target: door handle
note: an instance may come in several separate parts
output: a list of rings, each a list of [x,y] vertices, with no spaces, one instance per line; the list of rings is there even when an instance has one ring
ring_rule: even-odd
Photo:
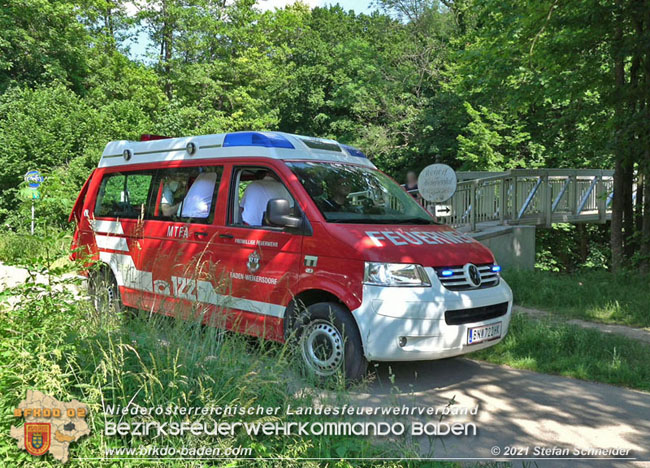
[[[207,232],[199,231],[195,231],[194,234],[195,238],[202,238],[208,235]]]
[[[235,237],[232,234],[222,233],[218,235],[220,236],[218,237],[225,239],[232,239]]]

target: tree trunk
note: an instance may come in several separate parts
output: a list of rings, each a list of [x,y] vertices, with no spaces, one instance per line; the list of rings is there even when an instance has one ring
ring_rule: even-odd
[[[644,201],[643,210],[643,219],[641,231],[640,248],[640,257],[641,255],[640,270],[642,274],[650,274],[650,182],[650,150],[646,150],[645,155],[644,193],[643,197]]]
[[[577,228],[579,239],[579,247],[580,263],[583,264],[586,262],[589,253],[588,246],[588,235],[586,227],[584,223],[577,224]]]
[[[632,163],[630,162],[623,165],[623,184],[624,188],[623,219],[624,234],[623,239],[625,259],[628,260],[633,256],[635,249],[634,234],[635,230],[634,215],[633,192],[634,172]]]
[[[612,206],[611,233],[610,243],[611,249],[611,265],[613,273],[619,271],[623,264],[623,218],[625,191],[623,161],[624,157],[622,132],[623,108],[622,100],[625,81],[624,59],[622,51],[622,43],[623,33],[622,16],[619,11],[616,18],[617,23],[614,38],[614,55],[615,91],[616,101],[614,118],[615,122],[615,158],[614,191]],[[616,3],[620,10],[620,1]]]
[[[115,35],[113,17],[113,12],[109,5],[106,9],[105,21],[107,30],[106,32],[107,36],[111,39],[112,43],[111,45],[114,46],[115,40]]]
[[[171,69],[172,47],[172,33],[171,26],[165,24],[164,49],[165,51],[163,68],[165,81],[164,86],[165,93],[168,99],[172,100],[172,84],[170,75]]]
[[[636,231],[641,232],[643,224],[643,212],[644,200],[646,200],[645,203],[648,203],[644,195],[644,188],[647,178],[642,172],[643,171],[639,170],[637,181],[636,195],[635,208],[635,227]]]
[[[640,254],[641,258],[640,269],[642,273],[650,274],[650,51],[645,46],[645,56],[643,62],[643,73],[642,88],[644,92],[644,118],[642,121],[641,141],[644,148],[643,157],[639,164],[640,170],[643,174],[643,217],[641,229],[640,244]],[[645,34],[647,37],[650,27],[650,1],[644,0],[642,7],[642,11],[644,11],[644,24]]]
[[[631,123],[627,133],[630,137],[628,137],[631,154],[627,154],[623,167],[624,171],[624,193],[623,222],[624,234],[623,239],[625,259],[629,260],[633,257],[635,251],[638,246],[638,241],[634,235],[636,226],[634,199],[634,175],[635,163],[643,154],[643,145],[641,144],[643,133],[642,126],[635,123]],[[629,71],[629,87],[627,109],[629,113],[635,117],[633,122],[637,122],[644,111],[644,98],[643,93],[639,86],[642,60],[644,49],[637,44],[634,48]],[[638,38],[638,42],[642,44],[643,30],[643,18],[641,14],[636,12],[636,8],[643,6],[640,1],[636,0],[633,4],[631,12],[633,16],[634,32]]]
[[[163,74],[164,88],[165,93],[168,99],[172,100],[172,86],[170,74],[171,68],[172,51],[173,43],[173,27],[168,6],[168,0],[163,0],[162,4],[161,13],[163,20],[161,34],[161,52],[160,56]]]
[[[614,186],[614,192],[612,204],[611,234],[610,243],[612,258],[612,271],[616,272],[620,270],[623,264],[623,232],[622,232],[624,192],[624,179],[622,175],[622,162],[618,156],[615,163]]]

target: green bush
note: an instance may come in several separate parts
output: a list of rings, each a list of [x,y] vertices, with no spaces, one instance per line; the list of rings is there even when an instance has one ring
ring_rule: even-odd
[[[69,233],[65,231],[52,230],[49,236],[33,236],[29,233],[8,231],[0,232],[0,262],[12,265],[20,265],[35,269],[49,268],[54,263],[60,266],[69,255],[70,251],[71,237]]]
[[[558,223],[549,228],[536,228],[536,268],[543,271],[564,272],[570,272],[587,269],[607,269],[611,254],[609,246],[609,239],[610,233],[608,224],[578,224]]]

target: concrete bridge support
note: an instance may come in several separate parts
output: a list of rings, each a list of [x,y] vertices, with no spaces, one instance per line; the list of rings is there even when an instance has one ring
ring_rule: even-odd
[[[497,261],[505,270],[512,269],[519,269],[530,270],[534,269],[535,261],[535,231],[536,227],[533,225],[520,225],[510,226],[496,225],[482,230],[478,232],[468,232],[466,233],[482,243],[490,249],[495,256]]]

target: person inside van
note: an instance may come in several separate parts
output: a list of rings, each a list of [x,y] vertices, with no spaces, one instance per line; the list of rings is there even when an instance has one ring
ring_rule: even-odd
[[[269,171],[262,179],[253,181],[248,185],[243,194],[240,206],[243,210],[242,215],[242,219],[245,224],[252,226],[261,226],[269,199],[287,199],[293,207],[293,199],[283,184],[276,179]]]
[[[163,216],[171,216],[179,214],[182,198],[180,197],[187,182],[184,176],[172,176],[165,181],[160,206]]]
[[[329,212],[350,213],[359,212],[360,207],[355,202],[352,195],[354,184],[350,181],[342,178],[339,178],[332,180],[327,184],[329,196],[322,199],[322,210]]]
[[[325,200],[329,207],[328,211],[332,211],[341,212],[350,211],[352,208],[351,200],[348,197],[350,190],[347,184],[341,181],[340,183],[334,184],[329,184],[332,190],[332,194],[329,198]]]
[[[184,198],[182,208],[181,216],[193,218],[208,218],[217,178],[217,172],[201,172],[191,185]]]

